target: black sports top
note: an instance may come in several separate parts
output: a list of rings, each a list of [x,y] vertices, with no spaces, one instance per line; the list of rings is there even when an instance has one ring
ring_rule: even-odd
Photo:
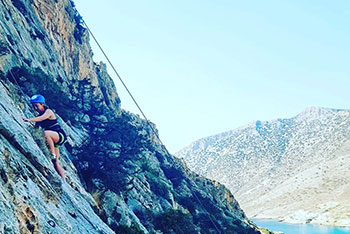
[[[51,119],[48,119],[38,122],[39,127],[40,126],[46,130],[52,130],[56,131],[59,127],[60,129],[59,123],[58,125],[57,119],[49,120]]]
[[[61,129],[60,125],[58,124],[57,119],[45,119],[45,120],[38,122],[37,121],[37,125],[41,127],[46,130],[48,130],[57,131]],[[45,113],[45,112],[48,108],[45,107],[44,111],[39,114],[41,115]]]

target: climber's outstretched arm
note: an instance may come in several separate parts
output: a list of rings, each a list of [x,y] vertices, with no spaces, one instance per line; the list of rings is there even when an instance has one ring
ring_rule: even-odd
[[[46,110],[44,114],[40,116],[33,118],[28,119],[23,117],[23,120],[26,122],[39,122],[44,120],[50,118],[53,114],[52,110],[48,110],[50,109]]]

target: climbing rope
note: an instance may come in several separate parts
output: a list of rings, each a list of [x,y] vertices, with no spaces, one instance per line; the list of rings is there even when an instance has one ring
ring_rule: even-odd
[[[17,81],[17,80],[13,74],[11,69],[10,71],[9,69],[9,72],[11,76],[15,82],[17,86],[21,93],[22,93],[23,97],[27,97],[26,96],[21,87]]]
[[[24,98],[26,96],[21,88],[12,72],[10,68],[8,71],[15,82],[18,88],[22,94]],[[8,43],[9,46],[10,44],[8,40],[7,37],[3,37],[5,38],[6,38],[6,39]],[[5,32],[4,28],[3,27],[3,32]],[[1,23],[0,26],[2,27]],[[17,58],[17,55],[16,56]]]
[[[104,51],[99,43],[90,29],[84,20],[82,18],[82,21],[86,27],[88,31],[93,38],[96,43],[106,59],[119,79],[122,84],[133,101],[144,118],[148,124],[151,129],[153,133],[156,133],[155,129],[153,127],[150,123],[150,122],[144,113],[134,97],[133,96],[126,85],[117,71],[111,62],[109,58]],[[157,134],[155,134],[160,142],[162,146],[164,146],[163,142],[160,139]],[[168,155],[169,153],[166,148],[164,149],[167,151]]]
[[[146,116],[128,88],[108,57],[92,32],[85,21],[81,19],[83,23],[94,40],[112,68],[115,73],[127,92],[135,104],[147,123],[151,130],[157,138],[164,151],[165,151],[168,157],[171,158],[170,154],[165,146],[154,128],[151,123]],[[191,190],[192,194],[198,202],[205,212],[209,218],[210,222],[211,222],[218,233],[221,234],[221,233],[215,223],[211,217],[209,213],[205,208],[203,204],[195,193]],[[18,88],[24,97],[26,97],[25,93],[24,93],[11,70],[8,71],[15,82]],[[50,226],[55,227],[55,223],[53,221],[49,220],[49,222],[48,222]],[[197,185],[195,184],[197,188],[198,189]]]
[[[168,157],[171,158],[171,156],[157,133],[144,113],[139,105],[136,100],[131,93],[121,77],[115,68],[107,55],[94,35],[90,29],[85,21],[81,18],[81,20],[92,37],[99,48],[117,76],[120,81],[133,101],[151,129],[154,134],[157,138],[162,147],[165,151]],[[211,217],[209,213],[205,208],[203,204],[195,193],[191,190],[192,194],[199,203],[209,218],[214,227],[219,234],[221,234],[221,233],[215,223]],[[196,184],[197,190],[198,188]]]
[[[9,69],[8,72],[14,81],[17,87],[21,93],[23,98],[25,99],[27,96],[23,91],[16,78],[11,69]],[[10,43],[7,38],[8,37],[3,37],[5,38],[6,38],[6,39],[8,43],[9,46],[10,44]],[[29,108],[33,111],[34,111],[33,107],[29,106]],[[15,56],[16,57],[18,58],[19,57],[16,53]],[[3,32],[5,32],[4,28],[3,27]],[[1,23],[0,26],[2,26]]]

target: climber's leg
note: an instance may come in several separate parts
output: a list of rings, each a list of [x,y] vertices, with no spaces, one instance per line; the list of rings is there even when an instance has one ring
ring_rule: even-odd
[[[56,170],[63,180],[65,179],[64,172],[62,168],[59,163],[59,149],[54,146],[59,140],[59,135],[57,132],[48,130],[46,130],[45,129],[44,134],[49,146],[51,154],[55,156],[55,157],[52,161]]]
[[[48,143],[51,154],[56,154],[56,153],[55,149],[54,144],[59,141],[59,136],[57,132],[49,130],[45,130],[44,133],[46,139]]]
[[[59,162],[60,157],[59,148],[55,147],[56,160],[54,161],[54,165],[56,170],[63,180],[65,180],[64,170],[63,169],[60,164],[60,160]]]

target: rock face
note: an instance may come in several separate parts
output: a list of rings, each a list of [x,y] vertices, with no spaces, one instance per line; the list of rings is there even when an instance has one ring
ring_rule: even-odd
[[[350,173],[348,169],[350,165],[350,111],[311,107],[292,119],[279,119],[267,122],[257,121],[241,128],[197,141],[176,154],[185,160],[189,168],[200,174],[218,181],[226,185],[235,196],[249,216],[279,219],[288,222],[304,223],[308,222],[320,224],[344,226],[350,226]]]
[[[105,65],[93,63],[87,31],[80,24],[80,18],[71,1],[65,0],[0,0],[0,184],[0,233],[200,233],[260,233],[257,227],[249,221],[233,196],[223,185],[204,178],[188,170],[182,161],[169,155],[157,140],[148,123],[137,116],[120,108],[120,101],[113,82],[107,73]],[[55,111],[61,125],[68,134],[68,142],[60,148],[62,165],[66,174],[66,182],[62,181],[53,168],[41,131],[22,121],[22,116],[32,117],[36,114],[28,103],[29,97],[38,92],[45,96],[49,107]]]

